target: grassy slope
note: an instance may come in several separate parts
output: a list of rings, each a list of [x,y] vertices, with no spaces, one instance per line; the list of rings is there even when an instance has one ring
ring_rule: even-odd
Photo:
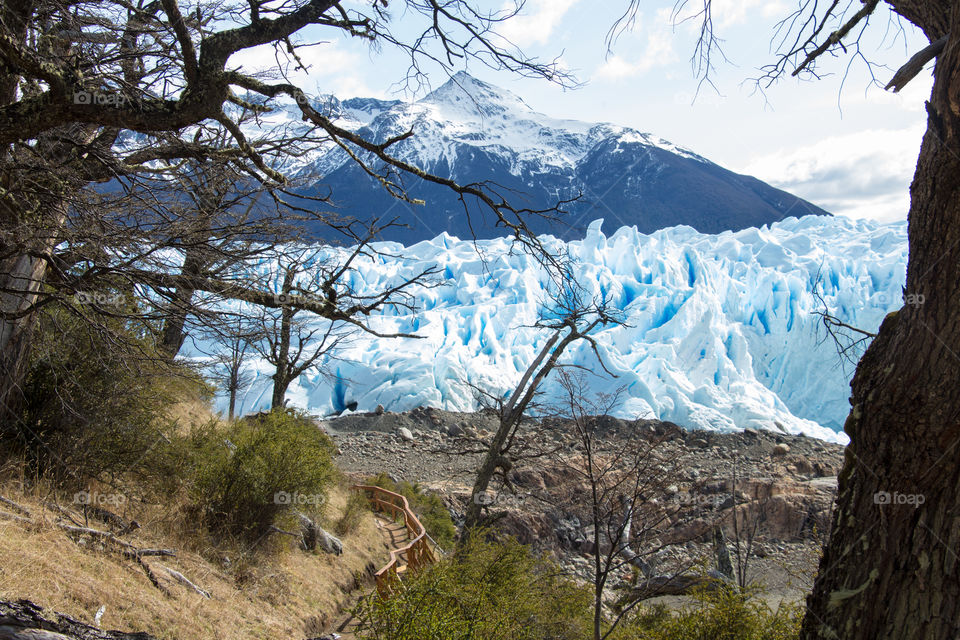
[[[372,515],[365,516],[357,530],[343,538],[344,552],[342,556],[303,552],[286,542],[275,542],[271,553],[262,553],[247,564],[234,563],[229,570],[204,558],[215,556],[196,549],[196,538],[183,533],[157,533],[165,528],[151,525],[150,512],[135,514],[144,527],[123,538],[141,547],[176,548],[178,557],[145,559],[170,593],[169,597],[154,587],[135,562],[76,542],[52,525],[53,515],[42,508],[42,500],[21,494],[10,486],[0,486],[0,493],[31,509],[35,521],[40,515],[45,521],[35,528],[25,528],[23,524],[0,519],[0,598],[11,600],[26,598],[50,610],[61,612],[91,624],[100,605],[106,605],[100,628],[145,631],[164,639],[294,638],[318,635],[336,616],[340,608],[352,603],[350,592],[358,587],[370,562],[379,566],[387,556]],[[160,567],[170,566],[213,595],[210,601],[169,578]],[[346,504],[347,490],[338,488],[330,494],[328,518],[333,522]]]

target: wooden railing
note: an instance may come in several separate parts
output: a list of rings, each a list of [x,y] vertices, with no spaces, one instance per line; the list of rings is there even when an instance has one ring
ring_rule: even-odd
[[[387,596],[402,582],[401,575],[406,572],[416,572],[422,567],[437,562],[437,556],[430,544],[429,537],[425,529],[411,509],[407,500],[404,496],[377,486],[365,485],[354,485],[353,490],[364,493],[375,511],[388,512],[394,521],[402,518],[409,540],[406,545],[390,552],[390,561],[375,574],[378,591],[382,596]]]

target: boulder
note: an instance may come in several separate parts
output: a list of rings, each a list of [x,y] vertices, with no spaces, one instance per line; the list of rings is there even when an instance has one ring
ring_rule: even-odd
[[[342,554],[343,550],[343,546],[342,541],[328,532],[318,527],[317,531],[318,535],[318,546],[325,551],[338,556]]]

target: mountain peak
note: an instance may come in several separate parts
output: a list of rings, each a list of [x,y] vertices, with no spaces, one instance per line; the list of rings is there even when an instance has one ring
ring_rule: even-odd
[[[465,71],[459,71],[448,79],[445,83],[424,97],[419,102],[455,109],[458,111],[487,117],[502,114],[507,111],[533,112],[531,108],[517,95],[509,91],[477,79]]]

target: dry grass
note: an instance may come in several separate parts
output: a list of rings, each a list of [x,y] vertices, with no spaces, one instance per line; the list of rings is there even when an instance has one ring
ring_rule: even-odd
[[[272,540],[246,555],[236,548],[224,554],[206,545],[202,535],[172,525],[176,518],[161,518],[162,507],[127,508],[126,517],[137,517],[143,528],[123,538],[139,547],[171,547],[177,549],[177,557],[144,559],[171,594],[167,596],[153,586],[137,563],[95,547],[97,543],[78,544],[53,525],[53,515],[43,508],[39,496],[25,495],[10,484],[0,487],[1,494],[31,509],[37,527],[0,519],[0,599],[27,598],[50,610],[60,611],[90,624],[100,606],[107,605],[99,626],[103,628],[144,631],[165,639],[194,640],[248,638],[291,638],[317,636],[336,619],[341,608],[352,603],[351,592],[364,584],[366,567],[382,563],[387,554],[371,513],[364,517],[356,530],[343,537],[344,553],[340,557],[301,551],[285,540]],[[347,504],[347,489],[332,489],[327,508],[327,522],[335,522]],[[173,568],[213,595],[209,600],[174,581],[163,572],[162,566]],[[225,555],[234,560],[228,564],[217,560]]]
[[[186,397],[166,407],[164,417],[180,429],[173,430],[182,433],[188,430],[190,425],[198,425],[213,421],[222,423],[225,419],[213,411],[208,401],[198,397],[190,397],[190,394],[184,394]]]

